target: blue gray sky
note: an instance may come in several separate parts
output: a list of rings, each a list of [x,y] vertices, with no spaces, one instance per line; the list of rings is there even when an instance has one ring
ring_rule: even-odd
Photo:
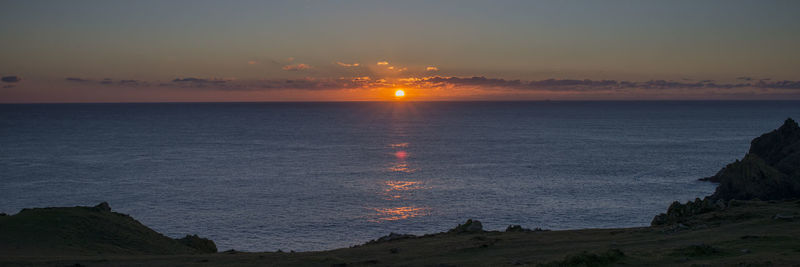
[[[405,89],[409,100],[604,99],[800,99],[800,33],[800,1],[118,1],[0,1],[0,102],[144,102],[183,101],[311,101],[390,100],[397,89]]]

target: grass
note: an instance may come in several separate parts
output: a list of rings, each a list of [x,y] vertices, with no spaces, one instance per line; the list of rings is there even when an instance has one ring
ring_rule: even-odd
[[[87,266],[213,266],[226,265],[249,266],[520,266],[697,266],[790,266],[800,263],[800,220],[778,220],[771,218],[776,214],[800,215],[800,207],[796,201],[773,202],[743,201],[727,210],[697,215],[686,222],[687,229],[669,226],[608,229],[591,229],[560,231],[536,231],[457,233],[445,233],[367,244],[355,247],[313,252],[264,252],[260,253],[226,252],[206,254],[147,255],[122,253],[34,255],[41,246],[20,255],[3,254],[0,258],[0,266],[66,266],[78,263]]]
[[[136,255],[167,254],[185,254],[196,253],[196,249],[186,245],[177,240],[165,236],[143,225],[128,215],[113,212],[95,207],[71,207],[67,208],[46,208],[26,209],[13,216],[0,216],[0,257],[75,255],[117,254]],[[193,237],[191,241],[198,242]]]

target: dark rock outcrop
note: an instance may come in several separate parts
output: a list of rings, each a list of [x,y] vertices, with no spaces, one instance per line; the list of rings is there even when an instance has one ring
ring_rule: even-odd
[[[789,117],[781,127],[752,140],[750,149],[743,159],[730,164],[723,168],[715,175],[701,180],[716,182],[720,184],[711,198],[727,200],[734,199],[746,200],[751,199],[772,200],[796,198],[800,197],[800,126]]]
[[[701,200],[690,201],[685,204],[675,202],[668,208],[667,212],[657,215],[650,224],[655,225],[661,225],[679,223],[694,215],[724,209],[733,200],[776,200],[800,198],[800,128],[796,122],[789,117],[781,127],[752,140],[750,150],[742,159],[727,165],[714,175],[699,180],[720,183],[713,194]]]
[[[720,175],[719,184],[715,192],[711,197],[715,199],[729,200],[733,199],[746,200],[753,199],[770,200],[787,199],[800,197],[800,177],[794,177],[781,172],[767,163],[758,156],[754,154],[747,154],[741,161],[737,161],[726,166]]]
[[[781,127],[769,133],[763,135],[753,140],[748,154],[755,155],[764,160],[766,164],[789,176],[796,176],[800,175],[800,128],[797,123],[789,117]]]
[[[709,197],[702,199],[697,198],[693,201],[688,201],[685,205],[677,201],[673,202],[669,207],[666,213],[662,213],[658,215],[652,220],[651,225],[663,225],[679,223],[683,222],[685,218],[698,214],[709,212],[711,211],[724,210],[727,206],[726,201],[719,199],[715,200]]]
[[[97,205],[94,207],[92,207],[96,210],[104,212],[111,212],[111,208],[109,204],[106,202],[101,202],[101,203]]]
[[[464,224],[460,224],[456,227],[448,231],[448,233],[474,233],[483,232],[482,224],[480,221],[476,220],[468,219]]]

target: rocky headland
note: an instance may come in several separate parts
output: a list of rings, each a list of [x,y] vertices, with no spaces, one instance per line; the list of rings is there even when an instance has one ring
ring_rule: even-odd
[[[775,200],[796,199],[800,198],[800,128],[795,120],[789,118],[777,129],[753,139],[748,153],[741,159],[727,165],[713,176],[699,179],[703,181],[715,182],[719,184],[714,193],[702,199],[696,199],[683,204],[676,202],[671,204],[666,213],[659,214],[652,220],[652,225],[660,225],[684,222],[693,215],[724,209],[737,200]]]

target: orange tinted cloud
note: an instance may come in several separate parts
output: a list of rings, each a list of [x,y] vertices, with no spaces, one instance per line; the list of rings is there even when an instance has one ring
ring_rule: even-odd
[[[300,71],[309,69],[313,68],[309,65],[303,64],[297,64],[293,65],[287,65],[282,67],[283,70],[290,71]]]
[[[426,69],[426,71],[437,71],[440,70],[436,67],[432,66],[428,66]]]
[[[389,62],[387,61],[380,61],[376,63],[378,64],[376,65],[389,65]]]
[[[357,63],[354,63],[350,64],[341,62],[336,62],[337,65],[344,67],[357,67],[361,64]]]

